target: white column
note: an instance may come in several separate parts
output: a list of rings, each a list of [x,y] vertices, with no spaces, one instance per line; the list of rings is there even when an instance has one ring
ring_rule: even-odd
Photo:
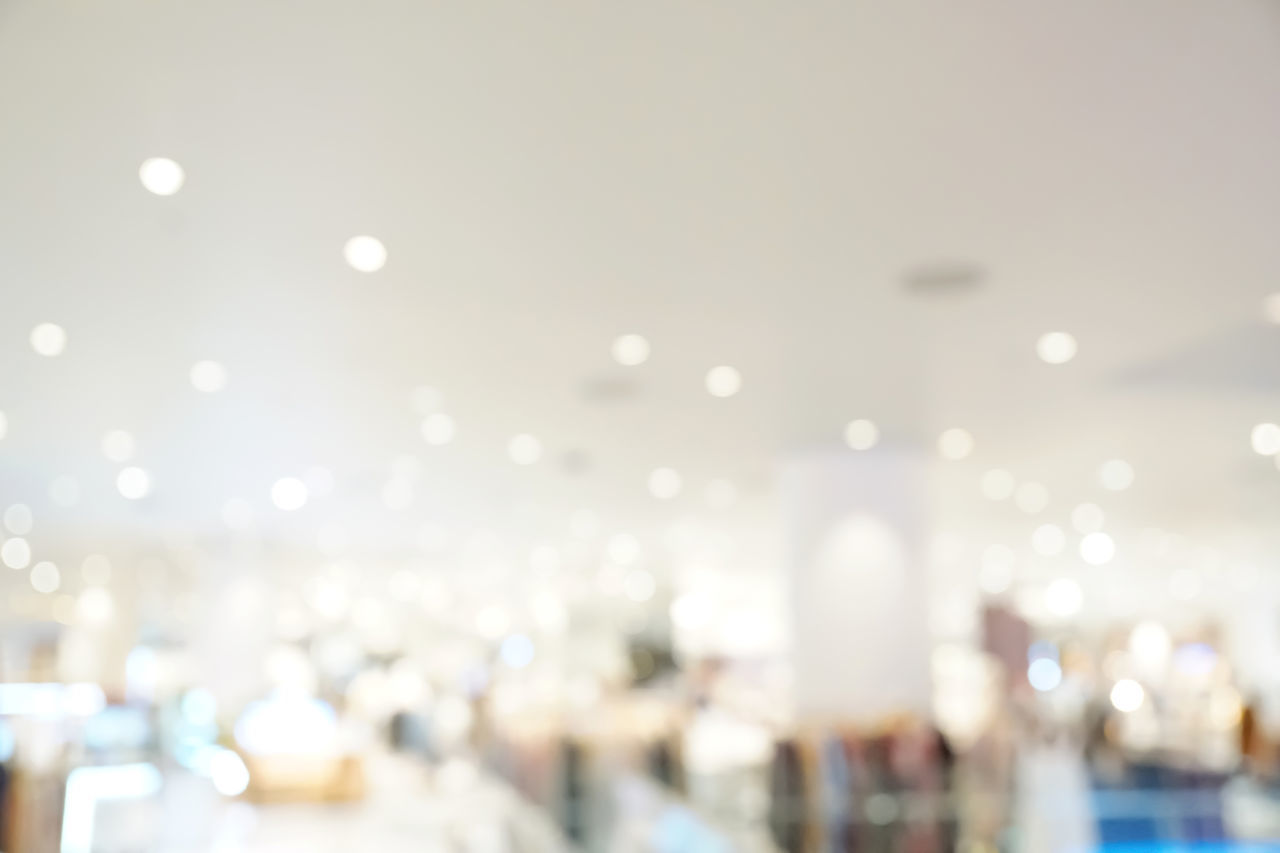
[[[786,539],[786,564],[791,588],[792,652],[797,720],[873,721],[891,713],[909,711],[927,715],[930,707],[929,647],[924,559],[928,486],[926,460],[915,452],[890,448],[856,452],[846,450],[805,454],[785,461],[780,480]]]

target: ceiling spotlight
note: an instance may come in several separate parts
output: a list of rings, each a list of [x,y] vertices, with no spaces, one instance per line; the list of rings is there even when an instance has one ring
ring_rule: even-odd
[[[1271,456],[1280,454],[1280,426],[1274,423],[1267,422],[1255,425],[1251,432],[1251,445],[1254,451],[1260,455]]]
[[[1099,481],[1103,488],[1112,491],[1122,491],[1127,489],[1134,483],[1135,475],[1132,466],[1124,460],[1115,459],[1104,462],[1100,467],[1098,474]]]
[[[139,168],[139,177],[144,187],[154,194],[161,196],[170,196],[178,192],[184,184],[185,178],[185,173],[182,167],[176,162],[167,158],[158,157],[145,160]]]
[[[30,344],[37,354],[48,357],[55,357],[61,354],[65,349],[67,338],[65,331],[61,326],[51,323],[41,323],[33,328],[30,334]]]
[[[1043,335],[1037,340],[1036,351],[1042,361],[1054,365],[1065,364],[1073,359],[1077,351],[1077,342],[1073,336],[1064,332],[1051,332]]]
[[[146,496],[151,491],[151,482],[149,474],[142,468],[131,466],[121,470],[117,477],[117,489],[124,498],[131,500],[138,500]]]
[[[532,465],[540,459],[542,452],[542,445],[536,437],[528,434],[520,434],[513,437],[508,444],[508,452],[510,457],[517,465]]]
[[[663,500],[668,500],[677,496],[682,489],[682,480],[678,472],[670,468],[662,467],[651,472],[648,479],[648,488],[653,497]]]
[[[304,507],[309,497],[309,489],[302,480],[292,477],[286,477],[276,480],[271,489],[271,498],[274,505],[278,508],[285,511],[294,511]]]
[[[644,363],[650,355],[650,344],[643,336],[636,334],[626,334],[617,338],[612,344],[611,351],[613,358],[620,364],[626,366],[635,366]]]
[[[349,238],[344,247],[344,256],[348,264],[354,269],[361,272],[370,273],[375,272],[383,268],[387,259],[387,251],[383,243],[375,237],[364,235]]]
[[[844,430],[845,443],[853,450],[868,450],[877,444],[880,434],[879,430],[874,422],[864,419],[858,419],[849,423]]]
[[[731,397],[740,391],[742,384],[742,377],[738,370],[730,366],[718,366],[713,368],[706,374],[705,382],[707,391],[713,396],[721,398]]]
[[[218,362],[210,360],[202,360],[193,365],[190,371],[190,380],[192,385],[196,390],[206,393],[215,393],[221,390],[227,385],[228,375],[226,368]]]
[[[446,414],[437,412],[426,416],[421,423],[421,433],[423,438],[429,445],[440,446],[447,444],[454,438],[456,431],[456,426],[453,418]]]
[[[938,448],[941,455],[946,459],[956,461],[966,458],[973,451],[975,443],[972,435],[966,430],[959,428],[952,428],[943,432],[938,441]]]

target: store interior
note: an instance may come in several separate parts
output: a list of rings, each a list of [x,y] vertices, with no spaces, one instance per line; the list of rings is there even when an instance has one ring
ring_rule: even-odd
[[[1280,6],[1266,0],[673,2],[623,4],[298,0],[197,2],[0,0],[0,850],[10,853],[437,851],[452,853],[1131,853],[1280,851]]]

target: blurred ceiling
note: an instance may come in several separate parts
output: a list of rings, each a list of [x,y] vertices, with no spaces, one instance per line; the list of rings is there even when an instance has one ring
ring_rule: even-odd
[[[1280,12],[1266,0],[1021,3],[1010,0],[773,3],[714,0],[631,4],[266,0],[190,4],[8,0],[0,5],[0,401],[10,426],[0,446],[0,502],[27,501],[53,529],[217,534],[227,499],[245,498],[278,536],[310,537],[319,517],[364,517],[370,535],[393,536],[437,515],[516,525],[590,504],[613,526],[653,523],[704,510],[703,487],[719,477],[766,501],[777,460],[809,448],[840,448],[844,423],[861,416],[880,423],[886,442],[931,450],[941,429],[964,426],[978,441],[971,459],[939,466],[942,499],[959,521],[992,511],[976,504],[981,471],[996,465],[1048,485],[1055,513],[1097,496],[1096,465],[1116,456],[1134,463],[1138,481],[1111,505],[1130,524],[1264,530],[1280,507],[1280,472],[1248,446],[1253,423],[1280,418],[1280,329],[1263,325],[1261,299],[1280,287]],[[133,431],[156,490],[137,504],[120,499],[99,439],[115,427]],[[335,472],[336,496],[290,516],[270,508],[271,483],[319,464]],[[443,449],[424,445],[410,395],[420,384],[438,388],[459,436]],[[423,466],[414,505],[389,518],[378,497],[396,459],[408,453]],[[188,178],[177,196],[155,197],[138,183],[138,164],[153,155],[177,159]],[[353,234],[376,234],[390,251],[385,269],[364,275],[344,264],[341,247]],[[1070,331],[1081,348],[1071,364],[1051,368],[1035,358],[1035,339],[1048,330]],[[201,358],[223,362],[231,382],[219,395],[194,392],[186,373]],[[650,339],[652,359],[631,369],[610,360],[611,340],[632,331]],[[67,328],[67,352],[53,360],[33,354],[27,335],[44,320]],[[646,474],[659,465],[682,472],[686,493],[670,504],[647,495]],[[707,395],[702,378],[717,363],[741,370],[744,390],[728,400]],[[957,267],[976,271],[976,287],[911,288],[911,276]],[[535,467],[510,464],[505,443],[522,431],[540,437],[548,453]],[[78,508],[52,506],[47,483],[65,473],[82,484]]]

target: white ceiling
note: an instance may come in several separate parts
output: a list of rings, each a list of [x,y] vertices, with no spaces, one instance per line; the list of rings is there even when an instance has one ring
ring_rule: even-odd
[[[929,448],[941,428],[966,426],[979,442],[973,459],[939,468],[948,513],[961,521],[991,514],[976,503],[978,474],[996,464],[1047,483],[1059,509],[1098,495],[1092,472],[1107,457],[1133,461],[1138,484],[1108,506],[1129,524],[1261,533],[1280,507],[1280,472],[1248,448],[1250,426],[1280,416],[1280,330],[1262,325],[1260,299],[1280,286],[1280,10],[1264,0],[1084,0],[1050,5],[998,0],[884,2],[545,4],[231,0],[201,4],[8,0],[0,5],[0,400],[10,426],[0,446],[0,502],[30,502],[49,529],[216,532],[228,497],[248,498],[278,535],[308,537],[322,516],[367,515],[371,531],[410,530],[431,516],[526,518],[595,504],[614,528],[698,512],[704,483],[721,476],[764,498],[777,460],[798,449],[836,445],[849,418],[874,418],[891,442]],[[97,444],[112,427],[134,431],[157,491],[140,505],[122,501]],[[291,517],[269,510],[270,483],[316,464],[336,472],[339,497]],[[922,298],[902,286],[909,271],[949,262],[979,266],[983,284],[972,293]],[[440,388],[460,436],[442,450],[424,446],[408,396],[421,383]],[[418,503],[393,520],[376,503],[393,459],[408,452],[425,464]],[[137,165],[151,155],[176,158],[188,179],[176,197],[153,197],[138,184]],[[385,270],[364,276],[342,263],[343,241],[361,232],[380,236],[391,254]],[[1050,368],[1033,357],[1036,336],[1060,328],[1076,335],[1081,353],[1069,366]],[[610,361],[609,342],[621,332],[641,332],[654,344],[651,362],[628,370]],[[684,473],[688,496],[661,506],[645,494],[645,473],[662,464]],[[518,431],[541,437],[551,462],[523,470],[506,461],[505,441]],[[201,396],[186,381],[191,363],[218,359],[232,374],[225,393]],[[63,324],[71,342],[58,359],[35,356],[26,336],[42,320]],[[705,370],[723,362],[743,371],[743,393],[717,401],[701,388]],[[77,476],[85,496],[76,510],[50,506],[46,484],[59,473]],[[554,461],[571,450],[588,454],[590,470],[572,476]]]

